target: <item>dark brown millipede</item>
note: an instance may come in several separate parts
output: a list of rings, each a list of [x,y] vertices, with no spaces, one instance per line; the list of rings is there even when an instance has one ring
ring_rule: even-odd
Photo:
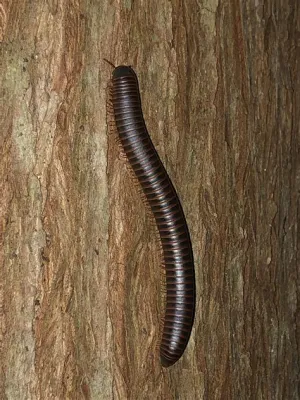
[[[160,355],[162,366],[168,367],[174,364],[182,355],[188,343],[193,323],[195,310],[195,277],[192,247],[189,233],[182,207],[174,187],[163,165],[148,133],[143,116],[137,76],[131,67],[121,65],[115,68],[113,72],[110,90],[110,98],[112,106],[115,125],[120,143],[128,161],[138,181],[153,214],[159,234],[162,249],[166,283],[165,310],[160,348]]]

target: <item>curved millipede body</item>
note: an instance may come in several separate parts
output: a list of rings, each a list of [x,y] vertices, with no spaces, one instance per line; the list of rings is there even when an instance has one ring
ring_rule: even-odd
[[[114,69],[112,79],[111,91],[110,95],[113,109],[113,113],[119,140],[130,165],[141,187],[155,219],[161,241],[166,281],[166,294],[165,299],[166,305],[160,349],[161,362],[164,367],[168,367],[174,364],[182,355],[187,345],[193,324],[195,308],[195,280],[193,256],[189,232],[183,211],[175,189],[156,151],[147,131],[142,112],[137,76],[131,67],[119,66]]]

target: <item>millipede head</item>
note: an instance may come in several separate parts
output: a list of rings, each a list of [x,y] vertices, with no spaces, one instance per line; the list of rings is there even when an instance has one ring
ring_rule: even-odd
[[[121,66],[116,67],[113,72],[113,78],[119,78],[123,77],[134,76],[136,79],[136,75],[133,69],[129,66],[119,65]]]

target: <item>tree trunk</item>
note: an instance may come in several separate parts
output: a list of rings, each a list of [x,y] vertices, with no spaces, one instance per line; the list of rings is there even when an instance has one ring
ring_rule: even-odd
[[[35,0],[3,0],[0,4],[1,63],[0,68],[0,158],[0,399],[51,399],[295,399],[299,399],[300,293],[299,256],[300,131],[299,127],[300,87],[300,9],[298,0],[149,1]],[[190,230],[194,252],[197,290],[196,317],[191,339],[183,358],[169,370],[161,367],[158,354],[160,320],[164,309],[159,295],[162,287],[159,243],[139,193],[122,159],[114,135],[108,132],[106,121],[106,87],[112,72],[104,57],[116,64],[132,65],[139,77],[144,115],[150,134],[180,196]]]

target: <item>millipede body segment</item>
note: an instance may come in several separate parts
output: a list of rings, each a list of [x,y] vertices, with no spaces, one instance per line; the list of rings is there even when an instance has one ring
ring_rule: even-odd
[[[163,323],[163,328],[160,346],[160,355],[162,366],[168,367],[174,364],[182,355],[188,343],[193,323],[195,310],[195,279],[193,255],[190,237],[185,217],[178,197],[174,187],[161,161],[148,133],[144,120],[142,110],[137,76],[131,67],[123,66],[117,66],[113,72],[111,90],[110,94],[113,110],[113,114],[120,143],[131,167],[140,185],[153,214],[159,234],[162,248],[166,282],[165,313]]]

